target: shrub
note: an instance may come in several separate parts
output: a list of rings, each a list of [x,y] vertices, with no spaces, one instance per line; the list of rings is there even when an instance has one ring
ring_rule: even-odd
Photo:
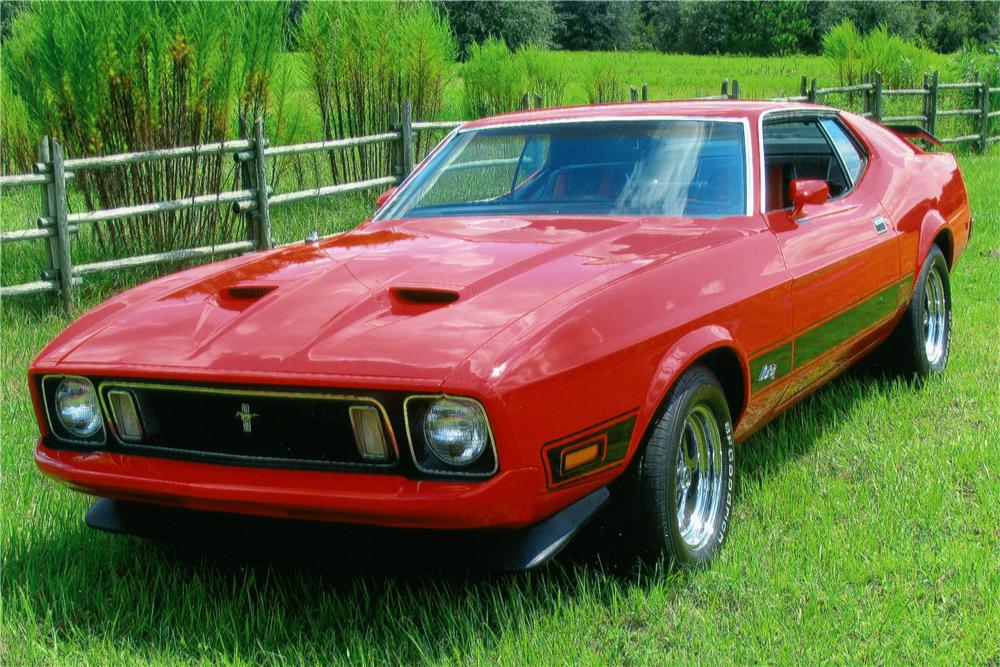
[[[306,66],[319,109],[324,137],[328,139],[382,132],[389,126],[392,107],[412,99],[414,119],[432,119],[440,112],[450,67],[456,56],[456,46],[446,21],[431,4],[423,2],[313,2],[308,4],[300,19],[297,40],[306,55]],[[330,152],[329,161],[334,181],[355,180],[389,173],[390,152],[384,144],[350,151]]]
[[[268,107],[271,64],[280,46],[280,31],[259,30],[284,15],[284,3],[254,3],[172,2],[148,3],[54,2],[31,4],[15,18],[10,38],[4,42],[4,64],[13,95],[22,99],[31,128],[59,138],[69,155],[105,154],[217,141],[229,136],[237,112],[264,113]],[[224,189],[224,182],[236,179],[232,162],[214,155],[102,169],[81,174],[76,181],[89,208],[113,208],[153,200],[173,199]],[[98,224],[95,235],[100,247],[120,246],[145,252],[193,245],[232,235],[234,218],[226,207],[208,207]]]
[[[471,46],[470,57],[463,67],[464,89],[464,111],[467,118],[477,118],[516,110],[522,95],[528,88],[528,76],[524,58],[517,57],[502,40],[491,38],[481,44]]]

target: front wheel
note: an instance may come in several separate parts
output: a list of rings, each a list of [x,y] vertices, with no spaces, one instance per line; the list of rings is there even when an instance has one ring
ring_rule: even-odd
[[[632,482],[635,486],[634,495],[639,500],[637,533],[639,552],[648,557],[668,556],[676,566],[693,566],[708,562],[718,551],[725,539],[730,518],[734,477],[732,424],[729,410],[722,387],[713,373],[705,367],[697,366],[684,373],[669,393],[665,410],[656,423],[638,462]]]

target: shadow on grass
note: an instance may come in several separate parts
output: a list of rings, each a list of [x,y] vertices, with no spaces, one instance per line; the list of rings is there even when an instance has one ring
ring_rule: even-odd
[[[206,647],[223,655],[255,656],[260,651],[307,658],[370,649],[395,661],[453,659],[460,653],[490,650],[510,633],[529,633],[533,624],[557,617],[576,599],[608,609],[620,602],[626,590],[663,587],[678,595],[701,575],[698,571],[673,573],[661,566],[639,568],[614,565],[614,540],[598,529],[585,530],[578,540],[552,564],[540,571],[512,575],[477,572],[463,562],[450,562],[446,553],[431,567],[413,569],[407,552],[389,552],[375,568],[356,562],[358,552],[348,543],[338,559],[251,551],[201,550],[97,533],[82,526],[82,504],[75,501],[67,517],[80,516],[75,522],[58,515],[49,519],[50,526],[7,544],[4,550],[4,595],[27,600],[19,609],[33,611],[29,624],[48,618],[66,639],[86,637],[144,646],[154,654],[179,637],[192,658]],[[840,421],[853,405],[884,389],[888,378],[875,362],[866,362],[794,407],[739,447],[737,475],[743,485],[762,483],[812,451],[821,435]],[[174,628],[166,634],[157,626],[162,615],[170,618]],[[742,495],[737,486],[736,506]]]

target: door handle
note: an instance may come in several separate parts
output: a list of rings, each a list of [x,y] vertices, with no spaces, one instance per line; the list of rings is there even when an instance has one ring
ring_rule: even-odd
[[[883,216],[877,216],[872,219],[872,223],[876,232],[879,234],[885,233],[888,229],[888,224],[886,220]]]

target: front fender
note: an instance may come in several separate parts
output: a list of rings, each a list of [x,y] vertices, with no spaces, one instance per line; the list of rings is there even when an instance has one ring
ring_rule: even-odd
[[[711,352],[722,349],[730,349],[735,355],[740,363],[743,396],[749,396],[749,371],[746,353],[729,330],[721,325],[706,325],[685,334],[670,347],[662,357],[649,385],[638,417],[636,433],[643,435],[635,441],[629,456],[633,456],[640,445],[645,439],[666,398],[668,392],[679,377],[689,368]],[[740,415],[733,414],[732,418],[734,422],[738,421]]]

